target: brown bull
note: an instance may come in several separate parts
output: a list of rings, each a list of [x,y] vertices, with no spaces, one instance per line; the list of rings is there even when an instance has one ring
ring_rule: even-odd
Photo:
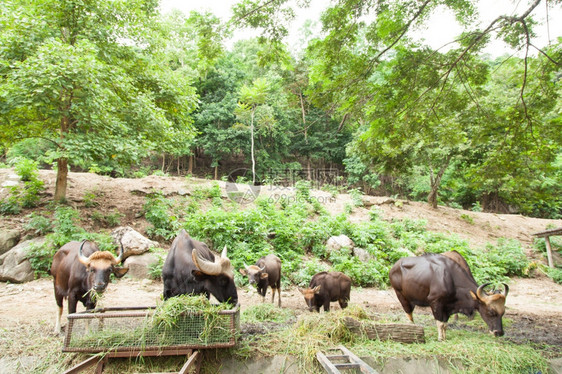
[[[445,340],[447,323],[450,316],[456,313],[461,313],[470,316],[477,310],[487,324],[491,333],[498,337],[503,335],[502,317],[505,312],[505,303],[509,288],[505,285],[505,293],[488,294],[483,290],[488,284],[478,286],[471,274],[464,269],[459,263],[449,257],[438,254],[427,254],[422,256],[403,258],[397,261],[390,271],[389,275],[391,284],[401,304],[409,319],[413,322],[412,312],[416,306],[430,306],[437,325],[439,341]]]
[[[341,308],[343,309],[347,307],[350,298],[351,280],[348,276],[340,272],[321,272],[314,275],[311,280],[307,289],[299,288],[299,291],[304,295],[309,311],[315,310],[319,312],[322,305],[325,311],[330,311],[330,301],[338,301]]]
[[[127,274],[128,268],[116,267],[124,259],[124,250],[121,244],[121,253],[117,258],[107,251],[100,251],[95,243],[85,240],[81,242],[73,241],[64,245],[55,253],[50,272],[53,277],[55,297],[58,308],[56,319],[55,333],[61,333],[61,317],[63,310],[63,299],[68,298],[68,314],[76,313],[78,300],[89,310],[94,309],[96,305],[96,300],[92,298],[92,291],[99,294],[104,292],[109,282],[109,278],[112,273],[119,278]]]
[[[245,264],[245,269],[241,269],[239,270],[241,274],[247,276],[250,284],[256,284],[257,291],[261,295],[263,299],[264,302],[268,286],[272,288],[272,295],[271,302],[274,303],[275,294],[277,290],[278,298],[278,306],[281,307],[281,261],[275,254],[270,254],[260,258],[255,265],[249,266]]]

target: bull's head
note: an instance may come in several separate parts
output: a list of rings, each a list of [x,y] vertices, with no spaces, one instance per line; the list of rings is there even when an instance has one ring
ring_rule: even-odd
[[[268,273],[265,271],[265,267],[261,267],[261,268],[255,265],[247,266],[249,265],[244,264],[245,268],[246,269],[241,269],[239,270],[241,274],[245,276],[247,275],[250,284],[255,284],[259,283],[260,280],[269,278],[268,277]]]
[[[113,254],[107,251],[98,251],[94,252],[87,258],[82,252],[86,239],[81,244],[79,251],[79,261],[85,266],[88,273],[87,280],[89,288],[98,293],[104,292],[109,282],[110,273],[112,273],[118,278],[120,278],[126,274],[129,269],[117,266],[123,260],[124,252],[123,246],[121,242],[121,253],[117,258],[113,256]]]
[[[215,256],[215,262],[209,261],[201,256],[197,249],[193,247],[192,254],[192,259],[197,269],[192,271],[193,276],[199,281],[204,283],[204,287],[206,291],[214,295],[219,302],[230,302],[235,305],[238,301],[237,292],[233,276],[233,268],[230,261],[227,257],[227,248],[225,245],[220,257]]]
[[[507,284],[503,284],[505,289],[503,293],[495,291],[493,294],[489,294],[483,289],[491,283],[487,283],[478,287],[475,295],[471,290],[471,295],[478,303],[478,310],[481,316],[488,326],[490,333],[496,336],[503,336],[504,334],[502,323],[502,318],[505,312],[505,303],[509,288]]]
[[[313,311],[317,306],[315,303],[315,295],[319,293],[321,287],[322,286],[318,285],[312,288],[308,288],[304,289],[299,287],[298,290],[303,294],[309,311]]]

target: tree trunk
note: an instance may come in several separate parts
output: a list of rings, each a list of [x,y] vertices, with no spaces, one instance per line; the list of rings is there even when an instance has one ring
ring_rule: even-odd
[[[218,180],[218,165],[216,165],[214,169],[214,179],[217,180]]]
[[[251,130],[251,150],[252,170],[252,185],[255,185],[255,165],[254,144],[254,123],[253,125],[254,119],[254,110],[256,109],[252,109],[251,116],[251,124],[250,128]]]
[[[57,161],[57,176],[56,181],[54,198],[55,202],[64,202],[66,199],[67,182],[68,168],[68,160],[65,158],[59,158]]]
[[[191,175],[193,174],[193,167],[194,155],[189,155],[188,170],[188,174]]]
[[[161,170],[163,173],[165,169],[165,154],[163,154],[163,155]]]
[[[438,200],[438,192],[440,185],[441,179],[444,173],[450,162],[452,155],[448,155],[447,158],[442,166],[436,176],[433,175],[433,170],[430,165],[430,178],[431,188],[430,192],[428,196],[428,203],[435,209],[437,208]]]

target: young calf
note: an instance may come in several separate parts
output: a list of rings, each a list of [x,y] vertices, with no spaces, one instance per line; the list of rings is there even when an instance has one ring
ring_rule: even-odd
[[[330,301],[338,301],[341,308],[343,309],[347,307],[350,297],[351,279],[346,275],[340,272],[321,272],[314,275],[311,280],[307,289],[299,288],[299,291],[304,295],[309,311],[315,310],[319,312],[322,305],[325,311],[330,311]]]
[[[281,261],[275,254],[270,254],[260,258],[255,265],[249,266],[245,265],[245,269],[240,269],[240,273],[245,276],[247,275],[250,284],[256,284],[258,293],[262,296],[264,302],[268,286],[270,286],[272,290],[272,297],[271,302],[274,303],[274,297],[276,290],[278,294],[278,306],[281,307],[281,294],[280,290],[281,286]]]

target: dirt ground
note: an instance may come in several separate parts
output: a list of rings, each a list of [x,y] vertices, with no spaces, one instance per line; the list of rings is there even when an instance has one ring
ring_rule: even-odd
[[[475,212],[443,207],[432,209],[425,203],[393,200],[387,197],[364,197],[364,207],[354,209],[349,219],[357,222],[368,219],[371,206],[377,206],[383,219],[405,218],[426,220],[428,230],[458,235],[475,247],[495,242],[499,237],[512,238],[521,241],[531,256],[532,234],[552,227],[562,227],[562,220],[547,220],[514,215]],[[69,173],[67,197],[70,203],[81,211],[86,229],[99,229],[96,222],[90,218],[94,210],[105,212],[119,211],[122,215],[121,224],[130,226],[144,234],[148,225],[141,214],[146,194],[159,190],[167,196],[188,195],[199,186],[208,185],[213,181],[192,178],[151,176],[140,179],[113,178],[87,173]],[[512,322],[505,328],[506,338],[518,342],[532,342],[562,347],[562,286],[540,276],[536,278],[512,280],[506,306],[506,318]],[[54,323],[56,309],[54,300],[52,281],[46,278],[23,284],[0,283],[0,329],[20,324]],[[162,284],[157,281],[145,280],[141,281],[125,278],[109,286],[103,301],[103,306],[126,306],[155,305],[162,293]],[[359,304],[375,313],[396,314],[405,322],[405,318],[393,290],[365,289],[352,289],[351,304]],[[342,213],[352,197],[343,193],[334,198],[328,192],[314,191],[313,193],[331,214]],[[303,298],[295,287],[282,291],[283,307],[292,309],[298,314],[306,312]],[[54,194],[55,172],[43,169],[39,175],[45,182],[46,189],[43,206],[34,211],[42,211]],[[249,306],[261,302],[261,298],[254,289],[240,288],[239,295],[242,311]],[[23,228],[30,210],[18,216],[3,217],[0,226],[6,228]],[[278,188],[262,187],[258,196],[277,199],[282,195],[292,196],[294,192],[291,188]],[[11,169],[0,169],[0,183],[15,178]],[[85,208],[85,198],[88,193],[95,194],[96,207]],[[457,322],[460,328],[473,328],[465,325],[462,318]],[[219,182],[227,199],[225,182]],[[429,310],[425,308],[414,312],[428,314]],[[534,255],[536,261],[545,262],[541,256]],[[162,248],[168,248],[169,243],[161,243]],[[5,189],[0,192],[0,198],[7,193]],[[228,188],[244,189],[242,185]],[[485,330],[483,321],[479,329]],[[331,306],[338,309],[337,302]],[[271,297],[269,292],[266,299]]]
[[[518,278],[512,280],[506,306],[505,318],[512,321],[505,328],[506,338],[519,343],[533,342],[539,344],[547,344],[560,347],[559,353],[562,353],[562,287],[545,278],[532,279]],[[56,310],[51,279],[45,278],[22,284],[14,284],[0,283],[0,329],[7,328],[22,324],[36,325],[41,324],[54,325]],[[124,278],[109,286],[101,302],[101,306],[154,306],[160,299],[163,287],[161,281],[139,280]],[[373,314],[394,315],[399,322],[408,322],[392,289],[382,290],[371,288],[353,288],[350,305],[357,304]],[[297,315],[307,312],[304,299],[295,287],[282,291],[282,307],[292,309]],[[248,286],[238,290],[242,313],[249,306],[261,303],[262,299],[253,288]],[[472,329],[464,323],[467,319],[461,317],[457,323],[456,328]],[[414,314],[430,314],[429,308],[417,308]],[[478,330],[485,332],[485,322],[479,321]],[[271,291],[266,296],[266,302],[271,302]],[[338,303],[332,303],[330,308],[339,309]],[[64,304],[63,326],[67,308]],[[83,306],[79,304],[78,311],[84,310]]]

